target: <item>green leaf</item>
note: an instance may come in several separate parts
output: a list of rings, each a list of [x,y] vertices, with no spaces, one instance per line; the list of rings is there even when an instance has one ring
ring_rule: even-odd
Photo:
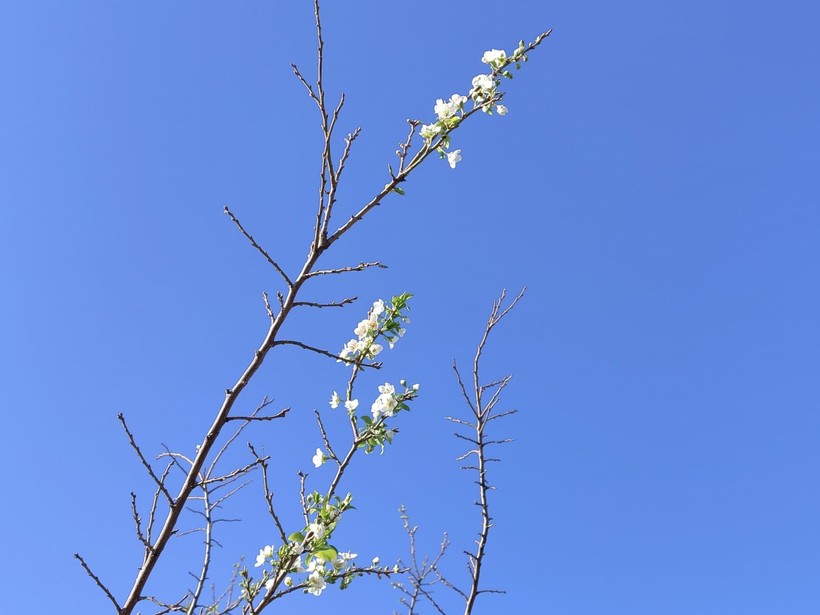
[[[336,549],[332,546],[328,545],[328,546],[320,550],[314,551],[313,554],[314,556],[322,558],[326,562],[331,563],[335,561],[338,557],[338,553]]]
[[[304,541],[305,537],[303,533],[301,532],[295,532],[288,537],[288,541],[292,542],[301,543]]]
[[[405,191],[397,186],[393,188],[393,191],[400,195],[404,196],[405,195]]]

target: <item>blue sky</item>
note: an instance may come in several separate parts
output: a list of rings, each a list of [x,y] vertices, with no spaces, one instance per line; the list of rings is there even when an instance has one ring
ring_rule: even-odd
[[[443,417],[463,411],[449,365],[470,360],[492,300],[504,288],[530,287],[525,300],[503,325],[487,351],[487,377],[515,374],[504,403],[520,411],[497,434],[516,439],[493,474],[496,529],[489,546],[486,581],[509,594],[484,597],[481,612],[540,612],[567,615],[816,614],[820,600],[820,447],[820,311],[818,58],[820,9],[808,2],[518,2],[508,7],[482,0],[467,4],[357,1],[324,6],[327,92],[348,95],[338,135],[362,127],[340,195],[339,221],[380,190],[407,117],[431,121],[435,99],[467,90],[486,48],[511,48],[550,27],[554,33],[506,87],[507,117],[477,117],[452,137],[464,156],[456,171],[431,158],[406,185],[407,196],[391,198],[328,255],[327,266],[381,259],[390,268],[320,283],[309,291],[314,300],[358,294],[360,303],[343,311],[299,314],[287,332],[332,349],[345,342],[373,298],[412,291],[412,328],[369,383],[406,378],[423,386],[412,413],[398,417],[399,438],[383,457],[362,458],[347,483],[358,504],[339,532],[339,546],[390,562],[407,554],[397,509],[404,502],[420,529],[421,550],[434,552],[445,529],[454,542],[445,566],[457,581],[478,522],[470,476],[456,470],[461,447]],[[118,596],[125,595],[141,558],[129,519],[129,492],[151,493],[114,417],[123,411],[146,452],[192,450],[266,331],[261,291],[275,292],[278,280],[221,213],[226,204],[291,272],[300,265],[308,247],[321,143],[316,112],[289,70],[292,61],[313,75],[315,46],[310,3],[300,2],[6,2],[0,10],[1,133],[0,234],[4,287],[0,304],[5,420],[0,446],[7,471],[2,564],[13,584],[4,597],[7,612],[104,613],[110,606],[70,556],[80,550]],[[298,469],[307,470],[319,440],[310,414],[345,384],[347,372],[333,362],[285,350],[272,356],[240,405],[251,410],[264,394],[293,409],[288,421],[262,426],[247,437],[280,461],[275,491],[284,508],[294,511]],[[225,514],[245,521],[223,526],[223,562],[249,557],[274,538],[254,483]],[[345,593],[295,597],[284,611],[336,604],[340,612],[385,613],[400,606],[388,583],[362,580]],[[181,541],[151,591],[176,596],[199,547],[195,536]]]

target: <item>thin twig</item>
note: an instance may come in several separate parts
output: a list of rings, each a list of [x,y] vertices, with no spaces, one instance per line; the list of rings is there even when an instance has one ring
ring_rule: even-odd
[[[293,307],[298,307],[302,306],[307,307],[321,308],[332,307],[343,307],[356,301],[357,297],[353,296],[339,301],[325,302],[298,301],[293,303]]]
[[[339,355],[330,352],[295,340],[277,340],[273,345],[291,345],[337,360],[345,361],[345,359]],[[363,368],[381,369],[381,362],[365,363],[358,363],[356,364]]]
[[[243,235],[248,239],[252,246],[260,252],[265,258],[276,270],[284,280],[288,287],[292,287],[293,283],[284,271],[255,240],[244,228],[236,216],[231,211],[226,204],[223,211],[229,216],[231,220],[238,228]]]
[[[323,442],[327,450],[330,454],[330,457],[340,463],[335,453],[332,448],[321,418],[321,416],[318,410],[314,410],[314,414],[318,424]]]
[[[97,585],[106,595],[115,607],[118,612],[120,611],[120,606],[114,596],[102,582],[97,575],[96,576],[82,557],[81,557],[79,553],[74,553],[74,558],[78,560],[85,571],[94,581]]]
[[[173,506],[174,501],[164,484],[154,472],[152,467],[143,455],[132,433],[128,427],[123,414],[119,413],[117,417],[128,437],[130,445],[135,451],[143,465],[160,490],[165,496],[169,504]]]
[[[362,271],[374,267],[382,269],[387,269],[388,267],[378,262],[373,262],[369,263],[361,262],[358,265],[324,270],[318,270],[310,272],[307,276],[309,278],[324,275],[340,274],[350,272]]]

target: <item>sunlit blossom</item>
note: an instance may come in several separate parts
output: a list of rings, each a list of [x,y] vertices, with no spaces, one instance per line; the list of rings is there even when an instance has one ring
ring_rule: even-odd
[[[505,63],[507,58],[504,50],[492,49],[485,52],[482,57],[481,61],[494,67],[499,67]]]
[[[436,124],[423,125],[420,131],[422,138],[429,141],[433,139],[436,135],[440,133],[441,129],[440,125],[436,123]]]
[[[315,522],[309,524],[308,528],[314,535],[315,540],[320,540],[325,536],[326,528],[320,523]]]
[[[326,582],[321,573],[317,569],[308,576],[306,592],[318,597],[326,587]]]
[[[459,149],[451,152],[447,153],[447,158],[449,165],[452,169],[455,169],[458,162],[462,161],[461,150]]]
[[[273,555],[273,547],[269,545],[260,549],[259,553],[256,558],[255,567],[259,567],[263,565],[267,559]]]
[[[321,449],[317,448],[316,453],[313,457],[312,460],[315,467],[318,468],[324,463],[325,459],[324,454]]]

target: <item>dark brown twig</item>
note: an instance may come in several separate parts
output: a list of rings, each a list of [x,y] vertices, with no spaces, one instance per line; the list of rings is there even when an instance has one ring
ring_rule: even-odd
[[[233,223],[237,226],[240,231],[248,240],[254,248],[264,256],[268,263],[272,265],[284,280],[288,287],[292,287],[293,283],[281,267],[270,256],[265,249],[261,247],[251,235],[247,232],[238,219],[231,211],[227,205],[225,205],[223,210],[230,218]]]

